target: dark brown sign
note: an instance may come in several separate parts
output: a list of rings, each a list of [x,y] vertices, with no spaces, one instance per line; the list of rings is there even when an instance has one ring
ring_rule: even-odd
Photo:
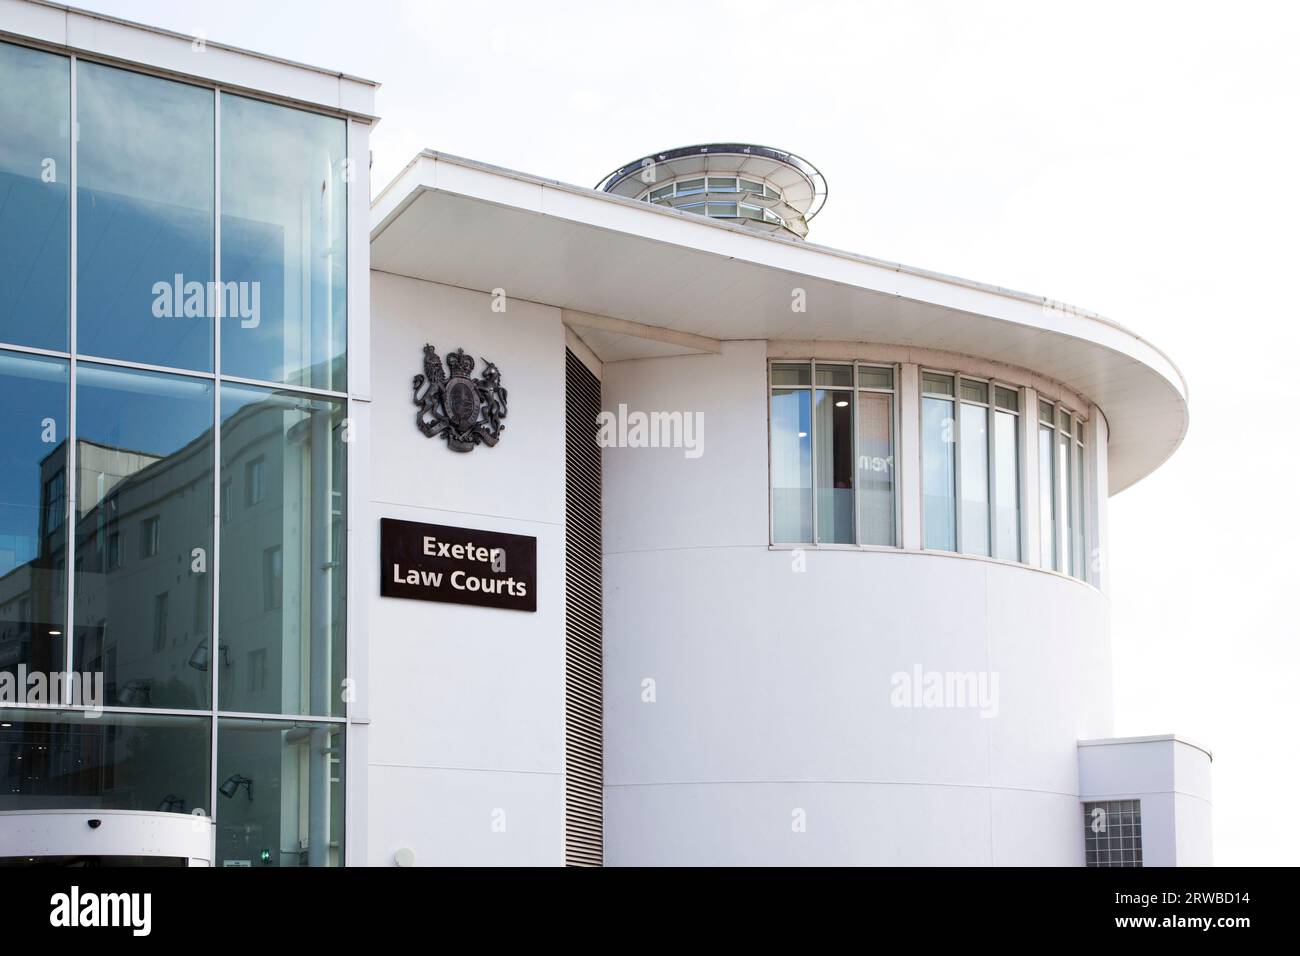
[[[381,596],[491,607],[532,612],[536,610],[536,541],[534,537],[383,518],[381,522]]]

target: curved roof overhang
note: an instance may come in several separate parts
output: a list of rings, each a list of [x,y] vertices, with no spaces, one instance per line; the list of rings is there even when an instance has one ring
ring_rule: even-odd
[[[483,291],[505,288],[510,297],[554,306],[589,317],[594,334],[582,337],[603,362],[709,348],[707,342],[744,339],[878,343],[963,354],[1019,368],[1060,384],[1098,405],[1109,425],[1109,476],[1112,495],[1157,469],[1181,443],[1188,425],[1187,385],[1173,362],[1153,344],[1108,319],[1039,297],[755,231],[740,225],[427,151],[421,154],[372,202],[371,265],[376,270]],[[794,289],[803,289],[806,312],[791,310]]]

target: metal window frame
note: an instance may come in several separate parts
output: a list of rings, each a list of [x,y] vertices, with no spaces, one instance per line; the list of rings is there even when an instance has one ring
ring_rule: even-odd
[[[769,547],[782,549],[809,548],[832,550],[901,550],[901,513],[900,474],[898,450],[900,405],[898,397],[901,370],[899,364],[851,359],[836,360],[793,357],[769,358],[766,364],[767,415]],[[772,473],[773,459],[771,401],[775,389],[805,391],[809,393],[811,461],[812,540],[805,542],[776,542]],[[824,542],[820,541],[819,512],[817,498],[817,460],[816,394],[818,390],[850,393],[850,425],[853,461],[853,542]],[[891,456],[894,465],[891,489],[893,514],[893,545],[862,544],[860,522],[861,506],[860,483],[856,473],[861,451],[859,442],[857,396],[860,392],[890,395]],[[775,385],[772,381],[773,368],[778,365],[807,366],[809,373],[809,385]],[[851,370],[851,385],[817,385],[817,368],[818,364],[826,366],[848,366]],[[866,387],[859,384],[859,368],[889,369],[893,383],[890,388]]]

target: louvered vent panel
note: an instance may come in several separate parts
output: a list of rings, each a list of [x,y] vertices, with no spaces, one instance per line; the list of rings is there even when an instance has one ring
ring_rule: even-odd
[[[566,700],[565,857],[567,866],[601,866],[603,862],[602,543],[601,522],[601,456],[597,441],[600,406],[600,381],[573,352],[566,350]]]

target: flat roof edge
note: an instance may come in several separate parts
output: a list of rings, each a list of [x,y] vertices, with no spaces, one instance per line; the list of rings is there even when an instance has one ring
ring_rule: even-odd
[[[1101,738],[1076,741],[1078,747],[1094,747],[1149,743],[1170,742],[1179,743],[1201,751],[1206,754],[1209,759],[1213,762],[1213,753],[1208,747],[1177,734],[1165,734],[1143,736],[1112,738]]]
[[[0,0],[0,37],[172,75],[237,88],[287,101],[293,101],[372,121],[377,120],[373,96],[380,85],[377,81],[212,40],[204,36],[184,33],[48,0]],[[213,70],[186,69],[176,57],[183,44],[185,53],[200,52],[217,54],[220,61]],[[280,70],[281,85],[236,75],[241,61],[254,71],[260,64],[262,78],[271,70]],[[139,58],[121,48],[123,36],[133,36],[141,47]],[[324,96],[323,81],[334,81],[334,89]],[[304,87],[315,83],[315,91],[309,94]],[[193,48],[201,40],[202,51]],[[104,44],[86,41],[102,39]]]

